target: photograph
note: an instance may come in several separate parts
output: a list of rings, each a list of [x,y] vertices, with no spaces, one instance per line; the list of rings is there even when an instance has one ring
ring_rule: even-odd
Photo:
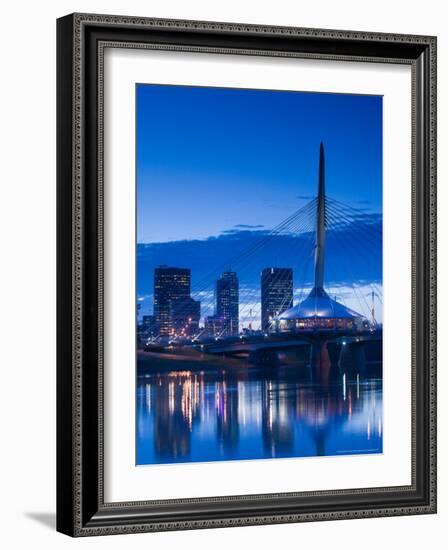
[[[56,530],[73,537],[202,530],[295,523],[321,537],[324,524],[339,524],[345,534],[345,520],[437,514],[437,157],[437,35],[418,22],[406,32],[401,11],[384,30],[384,17],[377,16],[377,30],[357,19],[359,10],[333,10],[335,14],[353,14],[355,25],[334,19],[334,26],[303,18],[307,5],[293,19],[280,22],[278,9],[256,22],[249,12],[246,24],[239,4],[237,20],[163,17],[75,12],[57,18],[57,172],[57,445]],[[409,540],[419,540],[415,530],[408,530]],[[327,546],[337,539],[329,532]]]
[[[144,466],[179,463],[303,458],[312,459],[383,453],[383,324],[383,290],[383,96],[372,95],[171,85],[139,82],[135,84],[136,262],[136,367],[135,465]]]

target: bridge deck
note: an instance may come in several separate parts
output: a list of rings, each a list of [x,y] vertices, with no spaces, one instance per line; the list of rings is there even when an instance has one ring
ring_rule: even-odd
[[[297,347],[310,344],[324,340],[328,342],[332,342],[342,340],[347,344],[359,342],[382,340],[382,331],[368,332],[363,332],[324,330],[317,331],[305,331],[298,333],[294,333],[274,334],[267,337],[259,336],[251,336],[225,339],[210,343],[200,345],[200,349],[205,353],[216,354],[247,352],[251,352],[263,349],[279,350]]]

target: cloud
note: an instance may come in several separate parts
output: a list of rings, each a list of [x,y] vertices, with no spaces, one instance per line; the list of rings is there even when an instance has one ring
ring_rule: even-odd
[[[235,228],[248,229],[255,229],[264,228],[265,226],[261,224],[252,225],[248,224],[238,224],[234,226]]]
[[[172,243],[162,243],[142,247],[138,260],[138,296],[146,298],[141,303],[140,315],[153,314],[153,273],[156,266],[163,264],[180,267],[190,267],[192,275],[192,296],[201,302],[202,317],[214,314],[216,279],[229,268],[237,272],[240,284],[240,321],[246,325],[250,320],[250,310],[255,321],[260,316],[260,274],[264,267],[292,267],[294,278],[294,304],[304,299],[312,287],[314,276],[314,233],[295,235],[291,234],[260,237],[258,230],[247,230],[204,241],[183,241]],[[370,293],[373,287],[376,292],[382,291],[381,223],[368,226],[372,238],[361,242],[360,222],[354,222],[350,226],[327,230],[327,251],[325,261],[325,286],[329,294],[352,309],[369,316]],[[377,318],[381,317],[381,306],[377,302]],[[366,231],[365,223],[362,231]]]
[[[192,275],[192,293],[210,310],[214,301],[215,282],[222,272],[230,268],[238,273],[242,302],[248,294],[252,300],[259,300],[261,270],[267,267],[291,267],[294,271],[294,289],[309,289],[313,282],[314,270],[314,233],[310,231],[303,233],[292,232],[273,234],[266,229],[255,226],[251,228],[236,227],[217,236],[202,240],[180,241],[137,245],[138,296],[150,296],[141,307],[150,309],[152,300],[154,267],[165,265],[190,268]],[[325,283],[327,288],[332,288],[332,292],[339,295],[354,284],[358,286],[382,283],[382,219],[380,214],[370,213],[360,213],[349,222],[342,220],[336,224],[331,222],[327,230],[325,268]]]
[[[244,235],[252,234],[263,235],[263,234],[267,235],[271,232],[266,229],[256,229],[257,226],[253,226],[252,229],[249,225],[247,228],[242,228],[242,226],[235,226],[235,228],[230,229],[222,231],[218,237],[211,237],[214,238],[221,238],[221,235],[225,237],[231,235],[239,236]],[[264,226],[259,226],[262,227]]]

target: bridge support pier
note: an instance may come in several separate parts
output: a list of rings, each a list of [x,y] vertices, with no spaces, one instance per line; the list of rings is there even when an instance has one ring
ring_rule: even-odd
[[[340,361],[342,346],[339,342],[332,342],[327,345],[330,361],[330,382],[337,382],[340,378],[341,374]]]
[[[354,342],[342,347],[339,364],[342,371],[347,373],[350,377],[354,377],[358,373],[363,377],[366,373],[366,359],[365,344],[362,342]]]
[[[311,355],[310,359],[312,376],[313,382],[320,384],[324,387],[328,386],[330,378],[331,363],[326,340],[318,341],[311,344]]]

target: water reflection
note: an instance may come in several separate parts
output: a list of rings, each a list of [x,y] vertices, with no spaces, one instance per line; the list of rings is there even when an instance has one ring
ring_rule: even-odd
[[[272,369],[247,368],[211,371],[172,371],[148,374],[138,379],[137,404],[137,464],[289,457],[322,456],[348,454],[377,453],[382,451],[382,388],[380,379],[362,377],[359,373],[349,377],[342,373],[323,384],[303,379],[294,368],[285,366]]]

